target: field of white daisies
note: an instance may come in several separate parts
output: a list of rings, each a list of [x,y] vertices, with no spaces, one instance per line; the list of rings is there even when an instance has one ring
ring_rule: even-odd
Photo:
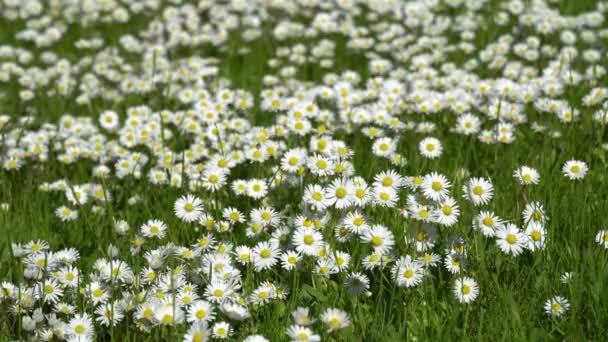
[[[608,339],[608,0],[0,0],[0,341],[439,341],[462,340],[497,341],[599,341]]]

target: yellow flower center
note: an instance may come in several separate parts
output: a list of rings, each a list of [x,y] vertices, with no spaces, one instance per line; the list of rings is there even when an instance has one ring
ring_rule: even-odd
[[[432,182],[431,186],[434,191],[438,191],[442,189],[442,185],[441,182],[437,181],[433,181],[435,182]]]
[[[198,309],[195,314],[196,318],[200,320],[206,317],[207,315],[206,311],[202,309]]]
[[[335,192],[337,198],[341,199],[345,197],[347,192],[346,193],[346,189],[342,187],[338,188],[337,188]]]
[[[381,246],[383,242],[382,238],[378,236],[374,236],[371,240],[371,244],[375,247],[377,247]]]
[[[517,238],[515,234],[508,234],[506,237],[506,241],[510,244],[515,244],[517,242]]]
[[[466,295],[470,293],[471,291],[471,287],[467,285],[462,285],[461,292],[462,290],[462,294]]]
[[[85,332],[86,328],[83,324],[79,324],[75,326],[74,330],[77,334],[81,334]]]

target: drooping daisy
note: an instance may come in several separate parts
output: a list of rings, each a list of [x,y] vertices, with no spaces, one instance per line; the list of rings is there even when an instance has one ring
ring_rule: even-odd
[[[369,286],[369,278],[365,274],[358,272],[352,272],[344,279],[344,285],[346,289],[349,294],[359,294],[364,292],[368,290]]]
[[[525,208],[523,212],[523,219],[525,223],[535,222],[543,225],[548,221],[543,205],[539,202],[531,202],[526,204]]]
[[[570,306],[569,302],[566,298],[559,296],[554,296],[545,302],[544,308],[546,313],[552,316],[557,316],[557,317],[561,316],[567,312]]]
[[[598,244],[606,249],[608,249],[608,230],[601,230],[596,234],[595,239],[596,243],[598,243]]]
[[[192,222],[197,221],[200,217],[202,213],[202,201],[198,198],[192,194],[188,194],[181,197],[175,202],[174,209],[176,216],[186,222]]]
[[[479,293],[479,289],[477,283],[472,278],[466,277],[458,279],[455,282],[453,290],[454,294],[460,303],[469,303],[475,300]]]
[[[516,256],[522,253],[528,242],[528,238],[525,234],[521,232],[519,228],[513,224],[507,223],[498,228],[496,232],[496,242],[499,247],[504,253],[511,254]]]
[[[565,176],[571,180],[576,180],[584,178],[588,171],[588,167],[586,163],[582,161],[572,160],[566,162],[562,168],[562,171]]]

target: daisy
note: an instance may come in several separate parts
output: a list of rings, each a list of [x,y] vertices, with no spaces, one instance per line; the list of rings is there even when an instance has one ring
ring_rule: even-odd
[[[280,224],[280,218],[278,213],[276,212],[274,208],[269,207],[265,206],[265,207],[258,208],[251,211],[250,216],[252,224],[258,224],[264,227],[274,227]]]
[[[328,206],[332,204],[331,200],[327,197],[327,193],[324,188],[319,185],[313,184],[307,186],[304,192],[303,198],[304,202],[310,205],[314,209],[320,211],[324,210]]]
[[[434,159],[440,156],[442,152],[442,146],[439,140],[432,137],[428,137],[424,139],[419,143],[419,150],[422,156],[427,158]]]
[[[229,323],[225,322],[217,322],[213,325],[212,332],[213,336],[217,339],[227,339],[231,333],[231,327]]]
[[[363,178],[356,177],[351,180],[352,193],[353,195],[351,198],[353,205],[360,208],[365,206],[372,198],[372,192]]]
[[[392,275],[398,287],[414,287],[420,284],[423,279],[425,274],[424,269],[421,262],[417,261],[412,261],[411,256],[407,256],[399,259],[393,266],[391,270]]]
[[[56,216],[60,218],[64,222],[76,220],[78,217],[78,213],[77,211],[65,206],[60,206],[62,207],[58,207],[55,211]]]
[[[187,332],[184,336],[183,342],[204,342],[209,341],[211,334],[209,330],[206,322],[198,322],[191,325]]]
[[[63,295],[63,290],[57,281],[53,279],[49,279],[44,282],[39,284],[41,291],[39,291],[43,296],[44,302],[53,304],[60,300]]]
[[[247,195],[250,197],[254,199],[258,199],[262,198],[266,195],[268,191],[268,187],[265,181],[257,179],[253,179],[247,182]]]
[[[350,324],[350,320],[349,315],[345,312],[341,310],[334,308],[329,308],[321,315],[320,320],[327,325],[329,334],[330,333],[346,327]]]
[[[566,162],[562,168],[562,171],[565,176],[571,180],[576,180],[584,178],[588,171],[588,167],[586,163],[581,161],[573,160],[569,160],[571,161]]]
[[[444,265],[449,272],[453,274],[457,274],[460,273],[463,267],[466,260],[464,256],[462,254],[448,253],[446,256],[444,261]]]
[[[108,303],[96,307],[95,313],[97,316],[96,321],[101,325],[107,327],[111,325],[114,326],[121,321],[124,317],[123,312],[119,305],[115,305]]]
[[[529,250],[534,251],[542,249],[546,246],[546,236],[545,229],[540,223],[532,221],[526,226],[525,235],[529,236],[527,247]]]
[[[423,192],[426,197],[431,200],[438,201],[442,199],[449,194],[449,189],[451,185],[445,176],[434,172],[425,176],[422,185]]]
[[[227,178],[225,172],[221,169],[218,168],[214,169],[209,169],[204,172],[202,179],[203,183],[202,184],[204,188],[212,192],[214,192],[218,190],[226,184]]]
[[[325,197],[330,204],[335,206],[335,208],[339,209],[343,209],[350,206],[352,193],[350,187],[348,187],[346,180],[335,179],[326,189]]]
[[[522,253],[525,246],[527,246],[528,238],[525,234],[521,232],[519,228],[513,224],[508,223],[499,227],[496,232],[496,236],[497,238],[496,243],[503,252],[509,254],[516,256]]]
[[[471,278],[467,277],[463,277],[455,281],[453,292],[459,302],[464,303],[469,303],[475,300],[479,293],[479,289],[477,283]]]
[[[288,328],[286,333],[290,340],[294,342],[320,342],[321,340],[320,336],[307,327],[302,326],[298,325],[293,325]]]
[[[526,206],[523,212],[523,216],[524,222],[528,223],[532,222],[539,223],[544,225],[548,220],[546,215],[542,204],[538,202],[529,202]]]
[[[365,230],[361,236],[362,242],[371,244],[371,245],[376,253],[385,254],[391,251],[394,241],[394,237],[391,231],[385,227],[381,225],[372,225],[369,229]]]
[[[561,316],[567,312],[570,306],[569,302],[566,298],[559,296],[554,296],[545,302],[544,308],[546,313],[552,316],[557,316],[557,317]]]
[[[502,225],[502,220],[492,212],[486,211],[482,211],[474,217],[473,222],[473,227],[481,231],[484,236],[489,237],[494,237],[496,233],[496,229]]]
[[[441,259],[440,255],[432,252],[430,253],[426,253],[419,257],[418,259],[424,266],[429,267],[433,267],[437,265],[440,261]]]
[[[322,156],[318,154],[316,154],[309,158],[307,162],[307,166],[310,170],[312,174],[322,177],[327,176],[333,174],[334,170],[334,162],[330,159]]]
[[[141,226],[140,231],[143,236],[149,238],[153,238],[153,237],[161,239],[165,236],[167,227],[163,221],[153,219],[148,221],[148,222]]]
[[[209,302],[202,300],[197,300],[190,305],[187,310],[186,320],[191,323],[196,322],[208,322],[213,320],[215,316],[214,309]]]
[[[75,315],[68,323],[66,331],[66,335],[70,336],[73,339],[79,341],[93,341],[94,331],[92,320],[87,313]]]
[[[311,228],[299,228],[294,232],[292,242],[295,246],[296,250],[300,253],[311,256],[317,255],[322,247],[323,249],[324,243],[323,238],[321,233]]]
[[[471,178],[468,182],[463,188],[464,197],[472,202],[474,206],[485,205],[492,199],[493,195],[493,187],[491,183],[487,180],[483,178]]]
[[[447,197],[438,203],[437,209],[433,211],[433,221],[441,225],[447,226],[451,226],[455,224],[458,220],[459,212],[459,208],[456,202],[453,198]]]
[[[230,207],[226,207],[222,212],[222,217],[230,222],[230,224],[234,224],[241,223],[245,221],[245,217],[244,216],[238,209]]]
[[[282,254],[280,260],[281,258],[281,264],[284,269],[288,271],[292,270],[297,266],[299,262],[301,257],[300,256],[297,252],[293,251],[287,251]]]
[[[362,214],[357,211],[353,211],[355,212],[350,212],[346,214],[346,215],[342,220],[342,225],[351,232],[355,234],[359,234],[363,231],[367,230],[369,227],[367,220]]]
[[[373,182],[374,187],[387,187],[396,189],[401,187],[404,181],[402,177],[397,173],[393,169],[388,171],[384,171],[378,174],[374,178],[374,184]]]
[[[386,207],[391,208],[395,206],[399,198],[397,193],[395,189],[388,187],[375,187],[372,192],[372,198],[373,196],[374,203],[382,207]]]
[[[281,169],[288,173],[295,173],[302,167],[306,164],[307,151],[301,148],[298,148],[286,151],[281,160]]]
[[[208,300],[214,303],[222,303],[229,299],[233,297],[235,293],[232,285],[224,280],[215,278],[206,286],[205,294]]]
[[[431,224],[423,224],[421,225],[410,225],[414,229],[409,229],[409,235],[407,238],[407,240],[415,244],[416,251],[422,252],[426,251],[430,249],[434,246],[435,242],[436,230],[435,226]]]
[[[598,244],[606,249],[608,249],[608,230],[601,230],[596,234],[595,239],[596,243],[598,243]]]
[[[198,220],[202,214],[202,201],[198,198],[192,194],[188,194],[181,197],[175,202],[174,209],[176,216],[186,222],[193,222]]]
[[[391,155],[395,152],[396,145],[392,138],[384,137],[375,140],[372,146],[372,151],[374,155],[383,157],[387,157]]]
[[[258,244],[253,250],[252,261],[256,271],[258,271],[272,268],[278,261],[279,254],[279,250],[278,246],[267,241],[263,241]]]
[[[526,166],[522,166],[514,171],[513,176],[521,185],[534,185],[539,183],[540,179],[540,175],[536,169]]]
[[[65,194],[68,201],[73,204],[76,205],[83,205],[87,203],[89,196],[87,191],[81,186],[72,186],[74,187],[69,187],[65,190]]]
[[[292,317],[294,321],[297,325],[304,326],[308,326],[314,323],[315,320],[310,318],[309,309],[306,307],[297,307],[295,311],[292,312]]]

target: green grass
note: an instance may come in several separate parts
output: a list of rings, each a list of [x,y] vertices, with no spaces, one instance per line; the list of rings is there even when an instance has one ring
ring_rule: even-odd
[[[606,140],[605,129],[592,119],[592,110],[581,105],[581,99],[594,85],[583,83],[567,90],[561,98],[581,110],[581,120],[572,124],[561,123],[553,116],[527,108],[528,121],[543,120],[563,135],[554,139],[547,133],[534,133],[527,124],[518,128],[514,144],[483,144],[475,137],[466,137],[449,132],[456,115],[447,111],[423,118],[406,110],[401,118],[411,121],[434,121],[438,129],[431,135],[440,139],[445,150],[438,160],[427,160],[418,153],[418,142],[427,135],[408,131],[399,136],[398,150],[407,160],[407,165],[396,168],[385,159],[371,155],[372,142],[358,131],[335,130],[334,137],[345,141],[355,152],[353,160],[356,173],[371,183],[374,175],[383,170],[395,169],[402,175],[422,175],[432,172],[444,173],[452,183],[452,195],[460,204],[461,214],[456,226],[440,228],[436,252],[442,253],[451,237],[460,236],[465,239],[468,256],[464,274],[478,281],[481,295],[470,305],[459,304],[452,292],[454,277],[442,267],[434,268],[417,288],[398,288],[390,278],[390,268],[365,272],[370,278],[370,295],[350,296],[342,285],[345,274],[338,274],[326,279],[312,273],[313,262],[307,259],[299,272],[286,273],[279,268],[258,273],[243,268],[243,291],[248,294],[263,281],[269,279],[288,286],[291,292],[285,301],[273,301],[262,307],[251,306],[252,319],[235,325],[238,339],[257,332],[273,341],[286,340],[285,331],[293,321],[289,314],[299,306],[308,306],[316,318],[328,307],[337,307],[349,313],[353,322],[350,327],[330,336],[319,322],[313,326],[324,340],[357,341],[438,340],[522,341],[527,340],[606,340],[608,308],[603,302],[608,295],[608,253],[593,241],[597,232],[608,227],[608,188],[606,151],[600,147]],[[9,211],[0,211],[0,279],[18,284],[24,275],[21,263],[12,255],[11,244],[40,239],[48,241],[52,251],[75,246],[81,256],[77,266],[87,275],[96,259],[106,257],[108,244],[114,244],[120,251],[120,258],[128,263],[136,273],[144,267],[144,258],[129,255],[130,243],[141,225],[149,219],[160,219],[169,226],[168,235],[160,242],[146,241],[146,250],[170,242],[183,247],[193,243],[198,235],[192,225],[180,221],[173,213],[174,201],[189,191],[165,185],[152,186],[145,180],[108,178],[103,182],[114,198],[104,208],[104,213],[92,213],[90,203],[78,208],[79,220],[63,223],[53,213],[58,206],[68,204],[63,193],[38,191],[39,184],[65,178],[70,184],[99,183],[90,175],[94,162],[83,160],[66,166],[51,157],[47,163],[28,162],[18,171],[0,171],[0,203],[10,203]],[[474,176],[491,178],[496,195],[485,208],[521,226],[521,213],[527,203],[537,201],[544,205],[548,216],[546,249],[512,258],[501,252],[492,240],[471,229],[472,218],[480,210],[462,199],[460,168],[465,168]],[[225,53],[210,45],[176,51],[176,58],[192,55],[219,57],[220,74],[232,82],[232,88],[248,89],[256,98],[256,107],[243,115],[257,125],[271,125],[275,115],[259,109],[262,76],[273,72],[266,63],[277,47],[293,44],[298,41],[278,42],[271,37],[267,26],[262,38],[252,43],[243,42],[236,34],[231,37]],[[30,113],[35,119],[29,130],[48,122],[55,123],[65,113],[96,118],[99,112],[114,107],[124,119],[126,108],[145,103],[155,110],[183,108],[174,101],[162,97],[162,93],[143,96],[131,95],[118,105],[96,100],[89,106],[78,105],[70,98],[48,97],[42,93],[27,105],[18,99],[19,85],[14,79],[1,87],[0,113],[6,113],[15,118]],[[72,42],[97,32],[108,42],[115,42],[123,32],[135,33],[151,18],[143,16],[135,18],[133,25],[74,28],[52,48],[74,62],[82,56]],[[111,330],[97,327],[98,340],[134,341],[139,340],[165,341],[181,339],[188,327],[156,328],[149,334],[137,331],[130,316]],[[408,228],[420,224],[386,208],[367,208],[363,211],[372,221],[389,227],[396,236],[396,255],[416,254],[415,250],[401,240]],[[286,219],[299,213],[304,188],[283,186],[269,193],[269,201]],[[351,253],[354,270],[361,270],[360,261],[372,248],[355,240],[342,245],[336,242],[332,232],[343,213],[332,208],[331,218],[323,233],[333,247]],[[368,78],[367,58],[346,49],[344,37],[333,37],[337,42],[334,72],[353,70]],[[194,192],[214,214],[212,203],[236,207],[245,214],[261,205],[259,201],[237,199],[226,188],[216,195],[203,191]],[[0,335],[3,340],[26,338],[5,301],[0,307]],[[275,160],[259,165],[241,165],[232,171],[230,179],[272,177]],[[561,166],[570,159],[584,160],[591,167],[588,175],[581,181],[570,181],[561,174]],[[523,188],[512,179],[513,170],[523,164],[535,168],[541,173],[541,184]],[[556,294],[569,299],[571,308],[563,318],[551,318],[544,313],[544,302]],[[0,20],[0,44],[23,44],[11,38],[24,23],[15,24]],[[319,83],[327,72],[316,66],[305,65],[297,70],[300,78]],[[496,40],[504,28],[493,27],[477,34],[476,47]],[[244,226],[236,226],[234,233],[223,236],[236,245],[253,243],[244,234]],[[583,1],[560,4],[561,13],[579,12],[594,7]],[[118,237],[113,227],[113,217],[127,220],[132,227],[126,237]],[[559,282],[563,272],[574,272],[573,281],[566,285]],[[235,48],[248,45],[252,51],[247,57],[236,54]],[[290,147],[302,144],[303,140],[292,137],[285,140]],[[481,77],[496,78],[500,73],[483,69]],[[606,39],[595,48],[603,50],[602,62],[606,62]],[[469,57],[454,54],[452,61],[460,65]],[[137,64],[140,57],[126,54],[126,63]],[[129,206],[128,198],[139,194],[141,202]],[[542,42],[557,45],[559,36],[555,35]],[[188,140],[170,141],[176,147],[184,147]],[[319,182],[317,178],[307,174],[304,183]],[[405,206],[406,191],[400,195],[400,206]],[[486,120],[483,127],[491,127],[492,121]],[[604,76],[599,84],[608,84]],[[168,262],[175,267],[177,259]]]

